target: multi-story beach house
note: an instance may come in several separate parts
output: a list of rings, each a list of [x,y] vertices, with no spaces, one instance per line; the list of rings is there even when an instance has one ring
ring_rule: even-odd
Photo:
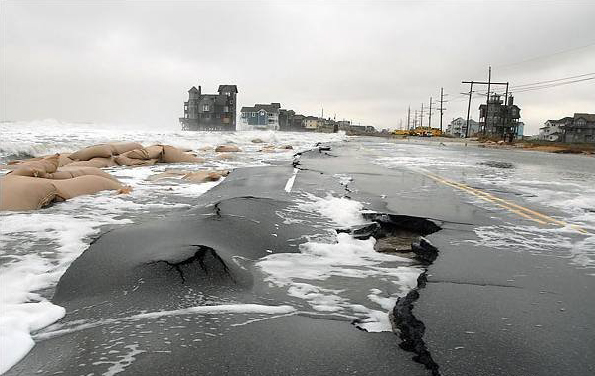
[[[236,131],[236,102],[238,90],[236,85],[220,85],[217,94],[202,94],[200,84],[197,89],[194,85],[188,92],[188,101],[184,102],[184,117],[179,118],[183,130],[191,130],[196,131],[201,130]]]
[[[518,133],[518,123],[521,116],[519,107],[515,105],[513,96],[509,96],[503,100],[499,94],[491,93],[487,103],[479,105],[479,121],[481,129],[481,133],[492,137],[507,138],[511,139],[516,137]]]
[[[595,143],[595,114],[581,113],[576,113],[571,117],[565,117],[558,120],[548,120],[544,123],[544,127],[541,127],[538,139],[547,141],[558,142],[589,143]]]
[[[240,120],[243,129],[260,129],[279,130],[279,115],[281,106],[280,103],[273,103],[269,104],[256,104],[251,107],[242,107],[241,112]]]
[[[539,135],[538,139],[540,140],[556,142],[564,142],[564,129],[567,124],[571,124],[573,119],[572,117],[565,117],[558,120],[548,120],[544,123],[544,127],[539,128]]]
[[[467,133],[467,120],[461,117],[452,120],[450,124],[448,124],[446,129],[446,133],[451,135],[455,137],[466,137]],[[473,120],[474,119],[469,119],[469,131],[468,136],[472,136],[479,132],[479,123]]]

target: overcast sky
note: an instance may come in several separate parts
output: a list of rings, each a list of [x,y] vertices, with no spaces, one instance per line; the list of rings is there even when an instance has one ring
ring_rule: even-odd
[[[324,105],[324,114],[382,128],[398,128],[400,119],[406,120],[407,106],[417,109],[432,96],[438,98],[441,86],[448,93],[444,123],[459,115],[465,117],[467,104],[461,92],[470,90],[461,80],[487,80],[487,65],[493,65],[493,80],[510,81],[512,86],[595,72],[595,1],[451,1],[447,2],[347,1],[220,1],[214,2],[166,1],[0,1],[2,67],[1,72],[1,120],[55,119],[72,122],[134,123],[157,129],[176,129],[188,88],[201,84],[204,93],[215,92],[219,84],[238,84],[239,106],[275,102],[301,113],[319,115]],[[515,95],[528,134],[536,133],[545,120],[585,112],[595,113],[595,80]],[[476,118],[481,98],[478,94],[472,105],[472,118]],[[432,125],[439,124],[435,114]]]

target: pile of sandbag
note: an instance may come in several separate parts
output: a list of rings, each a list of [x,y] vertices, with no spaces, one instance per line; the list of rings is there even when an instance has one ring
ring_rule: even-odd
[[[119,190],[124,188],[115,178],[101,170],[93,167],[74,168],[69,166],[66,170],[45,173],[44,177],[38,177],[15,174],[16,170],[0,178],[0,210],[21,211],[39,209],[53,202],[63,201],[77,196],[96,193],[105,190]]]
[[[111,143],[91,146],[71,154],[69,158],[76,161],[71,163],[78,166],[109,167],[119,165],[131,166],[152,165],[159,163],[203,163],[205,159],[199,158],[185,150],[168,145],[153,145],[148,147],[144,147],[140,144],[136,143]]]
[[[129,166],[152,165],[156,163],[203,163],[204,159],[197,157],[186,150],[167,145],[153,145],[145,148],[141,144],[133,142],[122,142],[89,146],[70,154],[59,154],[11,162],[5,167],[13,170],[0,179],[0,210],[33,210],[41,208],[53,202],[62,201],[81,195],[90,194],[105,190],[118,190],[125,193],[131,190],[122,186],[116,178],[104,171],[100,168],[122,165]],[[198,182],[219,180],[223,174],[219,172],[210,172],[205,174],[201,172],[183,179]]]

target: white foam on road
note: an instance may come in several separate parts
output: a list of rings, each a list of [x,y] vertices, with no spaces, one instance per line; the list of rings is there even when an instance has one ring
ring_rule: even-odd
[[[420,268],[411,266],[411,259],[374,251],[375,239],[359,240],[347,233],[337,233],[333,231],[328,236],[306,242],[299,246],[300,253],[278,253],[269,255],[259,260],[256,265],[265,273],[265,279],[272,287],[285,288],[289,296],[306,301],[311,310],[358,319],[360,328],[370,331],[392,331],[388,313],[394,304],[390,308],[388,302],[393,302],[417,286],[417,278],[422,271]],[[298,209],[307,212],[314,211],[326,217],[339,227],[346,227],[366,223],[362,215],[363,204],[346,198],[340,198],[329,195],[323,198],[311,195],[306,195],[296,201]],[[356,279],[355,285],[359,285],[362,279],[368,279],[365,283],[393,286],[386,292],[376,289],[374,297],[364,296],[362,301],[353,301],[354,294],[345,287],[344,279]]]
[[[311,211],[319,213],[333,221],[336,225],[347,227],[366,223],[361,213],[364,205],[360,202],[340,197],[336,197],[329,194],[325,197],[319,197],[308,193],[304,193],[303,199],[296,200],[298,209],[304,211]]]
[[[274,306],[255,304],[226,304],[222,305],[214,305],[196,306],[173,310],[166,310],[141,313],[125,317],[104,319],[91,322],[73,322],[62,325],[56,325],[48,328],[35,336],[35,340],[43,340],[70,333],[106,325],[131,321],[158,319],[165,317],[188,315],[195,315],[199,314],[206,315],[235,314],[258,314],[275,315],[290,314],[297,311],[294,307],[287,305]]]
[[[292,161],[294,152],[310,149],[317,141],[336,142],[346,139],[344,134],[312,134],[262,131],[244,132],[191,132],[172,130],[147,130],[148,127],[107,124],[78,124],[59,122],[54,119],[28,122],[0,122],[0,165],[16,158],[25,158],[63,152],[72,152],[90,145],[116,141],[137,141],[144,145],[167,144],[190,149],[206,159],[206,163],[199,165],[182,164],[133,167],[121,166],[105,169],[133,188],[132,194],[115,196],[112,191],[80,197],[38,211],[18,213],[0,213],[0,321],[0,373],[4,372],[23,357],[34,344],[30,333],[50,324],[64,315],[64,310],[48,301],[59,278],[71,263],[87,248],[92,236],[98,234],[106,226],[119,226],[138,221],[162,217],[187,208],[194,204],[195,198],[212,188],[220,182],[197,184],[176,179],[154,182],[146,181],[147,177],[170,168],[187,169],[222,169],[263,165],[270,161]],[[233,155],[234,160],[218,160],[213,148],[222,144],[235,144],[243,150]],[[259,153],[263,145],[251,141],[256,138],[271,144],[293,146],[293,150],[282,150],[277,153]]]

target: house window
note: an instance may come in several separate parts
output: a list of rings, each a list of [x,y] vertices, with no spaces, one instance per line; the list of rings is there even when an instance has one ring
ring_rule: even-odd
[[[208,104],[204,104],[202,110],[205,111],[209,111],[209,106]]]
[[[224,112],[229,112],[229,106],[224,106]]]
[[[256,116],[256,113],[254,112],[251,113],[253,118],[254,117]]]

